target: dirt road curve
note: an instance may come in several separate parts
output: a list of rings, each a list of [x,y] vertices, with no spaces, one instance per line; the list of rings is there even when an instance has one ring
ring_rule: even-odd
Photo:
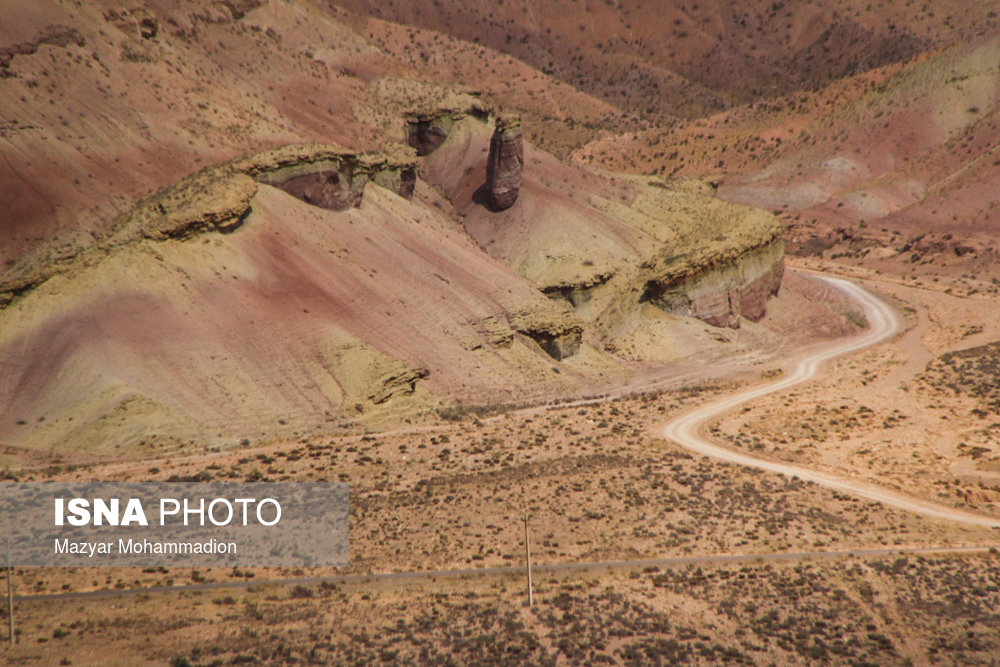
[[[829,488],[928,516],[953,522],[1000,528],[1000,520],[914,498],[873,485],[794,465],[762,459],[712,443],[702,433],[704,426],[712,419],[750,400],[803,383],[815,377],[823,362],[873,345],[886,339],[901,330],[901,323],[897,315],[883,302],[862,288],[845,280],[825,277],[821,278],[847,294],[862,306],[870,326],[866,332],[850,339],[832,344],[810,354],[798,362],[793,369],[777,381],[749,389],[704,405],[671,421],[661,428],[665,437],[696,453],[747,466],[808,480]]]

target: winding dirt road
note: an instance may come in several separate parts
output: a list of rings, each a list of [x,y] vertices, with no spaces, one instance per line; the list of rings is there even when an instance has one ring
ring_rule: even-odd
[[[825,487],[931,517],[954,522],[989,527],[1000,528],[1000,520],[907,496],[878,486],[833,475],[794,465],[759,458],[715,444],[706,438],[703,431],[709,421],[750,400],[804,383],[816,376],[823,362],[875,345],[900,331],[902,326],[898,317],[889,306],[862,288],[848,281],[835,278],[821,277],[844,292],[862,306],[870,328],[856,337],[830,345],[803,358],[781,379],[710,402],[665,424],[662,428],[663,436],[694,452],[718,459],[814,482]]]

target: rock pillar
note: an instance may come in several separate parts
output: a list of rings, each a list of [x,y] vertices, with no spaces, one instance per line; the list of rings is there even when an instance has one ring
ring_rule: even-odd
[[[486,189],[490,208],[497,211],[509,208],[516,200],[522,181],[522,172],[524,160],[523,139],[520,117],[501,117],[497,119],[495,129],[491,139],[486,171]]]

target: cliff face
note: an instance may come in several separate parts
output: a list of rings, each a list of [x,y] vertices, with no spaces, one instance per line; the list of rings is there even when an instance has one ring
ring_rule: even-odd
[[[433,152],[446,140],[451,128],[453,121],[451,114],[439,114],[428,117],[416,117],[409,120],[407,126],[407,144],[414,148],[419,156],[424,156]]]
[[[416,164],[411,158],[390,156],[379,153],[363,153],[325,144],[300,144],[258,153],[228,163],[230,170],[250,175],[258,182],[274,186],[310,204],[332,210],[346,210],[360,205],[366,184],[373,182],[407,199],[412,196],[416,178]]]
[[[523,134],[519,117],[497,118],[495,129],[490,141],[489,153],[486,168],[486,193],[490,208],[496,211],[506,210],[516,201],[522,182],[522,173],[524,162]]]
[[[369,179],[367,175],[355,173],[354,165],[346,161],[325,160],[321,162],[297,165],[262,174],[256,180],[278,188],[295,197],[320,208],[341,211],[360,206],[365,186]]]
[[[472,117],[484,122],[488,119],[488,109],[475,98],[467,95],[443,100],[441,104],[421,111],[411,111],[406,116],[406,143],[415,149],[419,157],[431,154],[446,140],[455,124],[465,118]]]
[[[510,315],[511,326],[517,331],[531,338],[552,358],[559,361],[578,354],[582,341],[583,323],[568,309],[553,302],[550,307],[519,311]]]
[[[680,315],[696,317],[714,326],[739,328],[741,317],[757,322],[765,315],[767,298],[778,294],[784,269],[782,239],[776,238],[771,242],[758,248],[747,251],[731,262],[717,266],[706,267],[690,275],[668,279],[654,279],[647,282],[640,301],[649,302],[667,312]]]

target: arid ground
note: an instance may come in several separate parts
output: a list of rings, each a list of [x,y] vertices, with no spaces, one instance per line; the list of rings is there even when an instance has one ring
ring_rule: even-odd
[[[1,2],[0,99],[0,480],[7,481],[342,481],[350,485],[350,565],[344,568],[13,568],[15,645],[0,645],[0,662],[19,665],[530,664],[994,665],[1000,655],[1000,528],[962,522],[963,515],[1000,523],[1000,13],[991,2],[663,2],[451,3],[292,0]],[[890,492],[936,508],[932,517],[787,475],[705,457],[664,436],[665,425],[711,402],[787,378],[799,362],[849,344],[876,327],[864,305],[823,278],[847,279],[887,306],[898,329],[870,345],[826,361],[803,383],[747,400],[699,425],[700,438],[739,454]],[[523,177],[516,203],[501,212],[482,202],[492,123],[499,114],[524,126]],[[286,185],[288,168],[321,175],[357,204],[323,208]],[[529,607],[525,566],[525,515],[530,533],[535,603]]]

